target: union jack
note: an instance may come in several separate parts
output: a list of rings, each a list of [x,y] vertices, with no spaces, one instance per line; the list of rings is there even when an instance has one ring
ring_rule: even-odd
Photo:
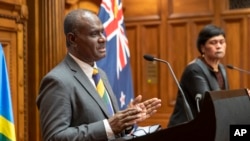
[[[98,66],[106,72],[109,79],[110,83],[117,98],[120,103],[120,108],[125,109],[127,104],[133,99],[133,91],[130,66],[130,55],[128,45],[128,41],[125,33],[125,29],[123,13],[122,8],[122,2],[119,0],[102,0],[100,10],[98,15],[102,22],[104,27],[107,40],[107,56],[102,60],[97,62]]]

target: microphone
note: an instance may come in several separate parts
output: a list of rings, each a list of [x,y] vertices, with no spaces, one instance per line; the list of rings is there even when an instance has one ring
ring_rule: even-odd
[[[250,74],[250,71],[245,70],[234,66],[229,64],[225,66],[227,66],[227,68],[240,71],[240,72],[244,72],[245,73]]]
[[[196,94],[195,98],[197,107],[198,113],[200,112],[199,101],[201,100],[202,96],[202,95],[198,93],[199,94]]]
[[[182,97],[183,97],[184,106],[187,117],[189,121],[194,119],[191,109],[189,105],[182,89],[173,71],[171,65],[170,67],[170,63],[164,60],[157,58],[154,57],[150,55],[145,55],[143,56],[145,60],[150,61],[157,61],[162,62],[166,64],[167,64],[168,67],[171,73],[171,74],[175,81],[177,85]]]

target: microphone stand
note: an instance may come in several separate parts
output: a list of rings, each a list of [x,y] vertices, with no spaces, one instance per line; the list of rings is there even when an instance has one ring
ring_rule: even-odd
[[[200,101],[202,97],[202,95],[198,93],[195,98],[197,107],[198,114],[200,111],[199,101]]]
[[[154,60],[165,63],[167,64],[170,71],[176,83],[181,94],[183,98],[184,106],[187,117],[189,121],[194,119],[192,112],[186,98],[182,89],[175,75],[169,62],[166,61],[161,59],[155,58],[153,58]]]
[[[250,71],[245,70],[231,65],[227,65],[226,64],[227,68],[237,70],[241,72],[243,72],[249,74],[250,74]]]

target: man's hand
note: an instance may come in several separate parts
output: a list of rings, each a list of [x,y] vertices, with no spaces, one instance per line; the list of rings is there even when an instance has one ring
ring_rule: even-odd
[[[156,113],[158,108],[161,107],[161,100],[157,98],[152,98],[142,102],[141,103],[142,97],[141,95],[138,96],[127,106],[131,108],[132,107],[136,108],[142,111],[140,112],[139,116],[141,117],[138,119],[136,119],[136,122],[140,122],[148,118],[155,113]]]
[[[114,116],[108,119],[109,125],[110,123],[111,128],[115,135],[116,134],[121,133],[123,130],[134,125],[135,124],[136,124],[137,119],[141,118],[140,117],[141,109],[132,107],[130,108],[128,108],[125,110],[117,112]]]
[[[115,135],[121,132],[125,129],[132,126],[138,122],[140,122],[148,118],[155,113],[156,113],[158,108],[161,107],[161,100],[157,98],[152,98],[142,102],[142,97],[143,96],[139,95],[129,104],[127,109],[122,111],[117,112],[114,116],[109,119],[108,120],[109,123]]]

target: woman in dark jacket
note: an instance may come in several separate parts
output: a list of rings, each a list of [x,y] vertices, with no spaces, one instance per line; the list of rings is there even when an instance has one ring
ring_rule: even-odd
[[[214,25],[206,25],[200,32],[198,36],[197,43],[197,48],[201,55],[188,64],[183,73],[181,78],[180,85],[189,104],[194,118],[198,113],[195,98],[196,94],[201,94],[203,98],[206,91],[223,90],[228,90],[229,88],[226,72],[224,66],[219,61],[225,56],[226,48],[226,43],[224,30]],[[188,121],[187,115],[184,106],[183,102],[183,98],[179,90],[178,93],[177,98],[174,110],[169,122],[168,127],[174,126]]]

